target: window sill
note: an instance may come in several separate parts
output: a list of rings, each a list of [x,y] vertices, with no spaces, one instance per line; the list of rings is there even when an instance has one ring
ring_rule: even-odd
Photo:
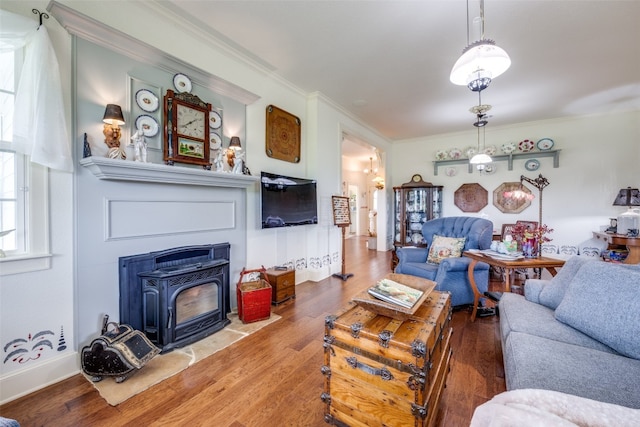
[[[9,275],[25,273],[49,269],[51,266],[51,261],[52,255],[47,253],[45,254],[34,254],[15,256],[8,256],[4,258],[0,258],[0,276],[7,276]]]
[[[97,178],[107,180],[129,181],[206,186],[241,188],[246,188],[259,181],[259,177],[223,172],[215,172],[197,168],[138,162],[92,156],[80,159],[80,164],[90,170]]]

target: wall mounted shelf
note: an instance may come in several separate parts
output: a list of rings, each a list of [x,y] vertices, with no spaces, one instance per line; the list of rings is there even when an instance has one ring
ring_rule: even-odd
[[[500,161],[508,161],[508,170],[513,170],[513,159],[519,159],[553,157],[553,168],[559,168],[559,155],[561,150],[550,150],[548,151],[535,151],[523,153],[516,153],[501,155],[497,155],[491,156],[493,162]],[[448,160],[441,160],[433,161],[434,167],[434,175],[438,175],[438,167],[443,166],[461,164],[468,164],[468,172],[472,173],[474,168],[469,162],[469,158],[462,158],[464,159]]]
[[[234,174],[226,172],[215,172],[193,167],[171,166],[160,164],[146,163],[90,156],[80,160],[80,164],[93,173],[97,178],[105,180],[145,182],[164,184],[174,184],[237,188],[248,188],[261,179],[256,176]]]

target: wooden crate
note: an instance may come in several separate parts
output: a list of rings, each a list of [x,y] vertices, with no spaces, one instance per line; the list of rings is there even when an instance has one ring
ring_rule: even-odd
[[[263,273],[265,269],[257,270],[242,271],[236,288],[238,311],[239,319],[244,323],[250,323],[270,318],[271,310],[271,295],[272,289],[268,281],[263,278],[253,281],[243,282],[243,276],[250,273]]]
[[[272,304],[277,305],[295,297],[295,270],[278,270],[271,268],[264,273],[263,272],[263,277],[267,279],[272,287],[272,298],[271,300]]]
[[[332,425],[357,427],[362,426],[433,426],[438,406],[448,373],[451,354],[450,339],[452,331],[450,324],[451,315],[450,294],[433,291],[413,317],[407,320],[398,320],[371,312],[351,302],[341,313],[325,318],[324,364],[321,370],[325,377],[325,387],[321,398],[325,404],[325,421]]]

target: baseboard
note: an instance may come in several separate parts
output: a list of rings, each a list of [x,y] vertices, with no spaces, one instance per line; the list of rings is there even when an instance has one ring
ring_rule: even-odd
[[[62,356],[40,363],[36,366],[3,376],[0,380],[0,404],[4,404],[11,401],[34,392],[45,387],[63,380],[80,372],[79,360],[77,352],[68,352]]]

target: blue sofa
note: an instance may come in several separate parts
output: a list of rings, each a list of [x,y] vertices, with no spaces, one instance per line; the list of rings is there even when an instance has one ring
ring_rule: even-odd
[[[608,263],[586,257],[575,256],[568,259],[556,276],[549,280],[530,279],[525,282],[525,296],[505,292],[500,301],[500,328],[507,390],[524,389],[539,389],[555,391],[636,409],[640,409],[640,322],[638,318],[640,303],[640,266]]]
[[[428,247],[403,247],[395,249],[399,261],[394,272],[411,275],[437,282],[436,290],[450,292],[452,306],[471,305],[474,301],[474,295],[468,277],[468,269],[471,259],[464,257],[457,257],[444,259],[438,264],[427,263],[428,254],[435,235],[450,237],[466,237],[463,251],[470,249],[490,249],[493,233],[493,223],[486,219],[475,217],[446,217],[431,220],[423,223],[422,234]],[[484,294],[488,290],[489,272],[489,265],[485,263],[478,263],[474,270],[474,277],[480,293]]]

